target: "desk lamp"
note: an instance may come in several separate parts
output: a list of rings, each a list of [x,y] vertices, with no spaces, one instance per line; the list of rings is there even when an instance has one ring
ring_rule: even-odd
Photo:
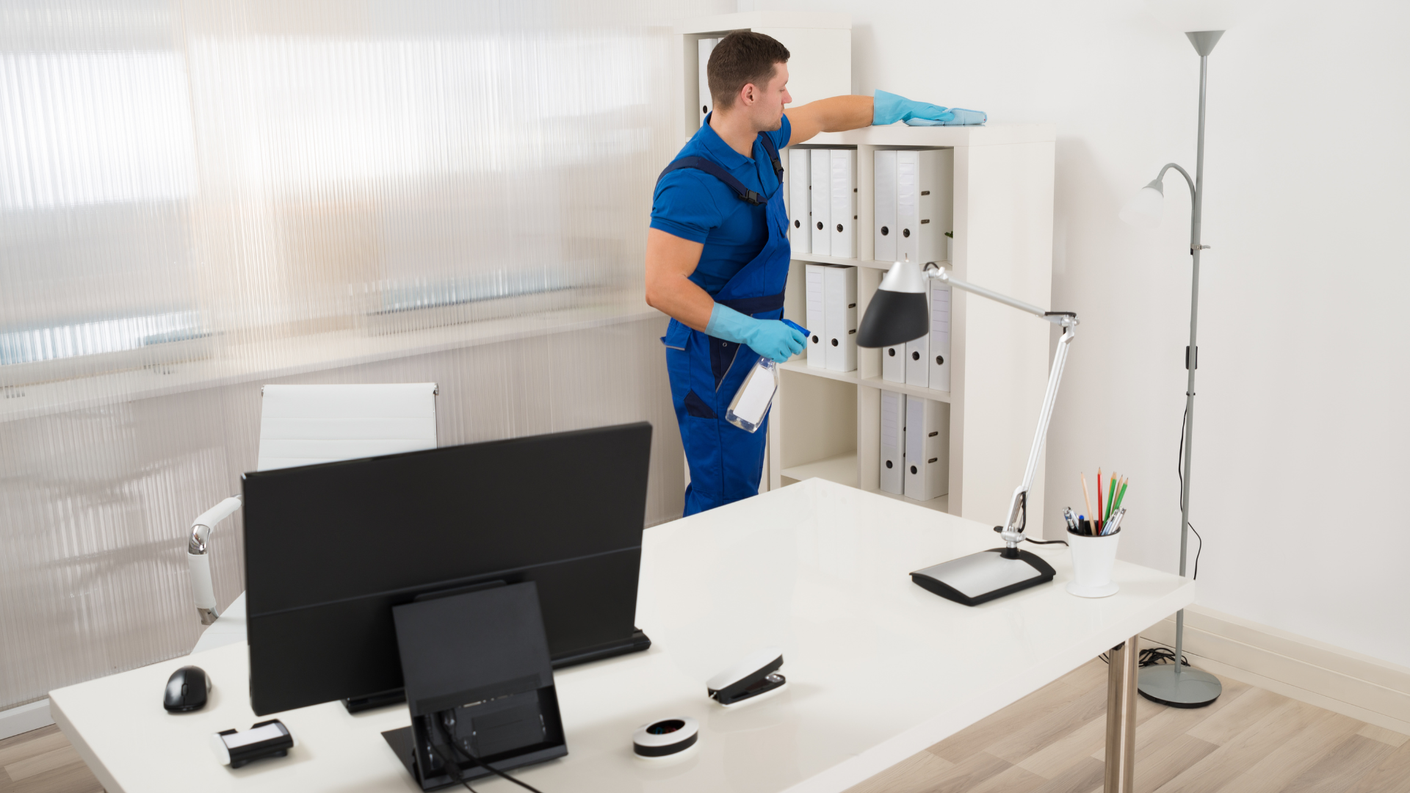
[[[960,289],[1035,315],[1064,329],[1054,357],[1039,420],[1021,484],[1014,491],[1006,524],[999,528],[1005,547],[965,556],[912,572],[913,581],[931,592],[966,605],[976,605],[1053,579],[1056,571],[1041,558],[1018,547],[1023,540],[1026,520],[1026,501],[1045,440],[1058,387],[1078,319],[1075,313],[1047,311],[1004,295],[958,280],[932,262],[923,267],[909,261],[895,262],[881,282],[859,326],[857,344],[867,349],[898,345],[922,337],[929,329],[929,309],[926,298],[927,281],[934,278]]]
[[[1192,257],[1192,279],[1189,344],[1185,363],[1188,374],[1181,495],[1180,576],[1186,575],[1187,542],[1189,522],[1189,494],[1191,479],[1194,413],[1199,272],[1201,251],[1209,247],[1201,243],[1207,63],[1208,56],[1231,24],[1253,4],[1227,0],[1147,0],[1148,9],[1168,26],[1185,33],[1200,57],[1200,77],[1196,174],[1193,180],[1185,169],[1174,163],[1165,165],[1154,180],[1148,184],[1121,209],[1120,216],[1126,223],[1152,229],[1159,224],[1163,200],[1163,177],[1171,169],[1178,171],[1188,184],[1193,200],[1189,251]],[[1209,705],[1222,693],[1222,685],[1214,675],[1186,666],[1183,662],[1183,609],[1177,612],[1175,663],[1143,667],[1138,674],[1138,692],[1148,699],[1173,707],[1194,708]]]

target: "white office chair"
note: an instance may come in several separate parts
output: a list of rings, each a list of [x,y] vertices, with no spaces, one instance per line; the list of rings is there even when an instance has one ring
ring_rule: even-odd
[[[342,385],[267,385],[262,388],[261,425],[257,467],[259,471],[436,448],[435,395],[439,392],[435,383],[410,384]],[[191,652],[195,653],[246,640],[244,592],[222,614],[217,611],[208,555],[208,540],[213,527],[241,507],[241,496],[232,496],[198,516],[191,526],[188,553],[194,599],[202,624],[208,626]]]

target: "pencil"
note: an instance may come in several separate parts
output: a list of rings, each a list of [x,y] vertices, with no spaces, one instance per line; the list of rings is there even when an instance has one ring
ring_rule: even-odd
[[[1104,514],[1104,521],[1109,521],[1114,513],[1114,503],[1116,495],[1118,481],[1118,476],[1113,472],[1111,476],[1110,487],[1107,500],[1106,511]]]
[[[1085,473],[1081,473],[1081,479],[1084,495],[1084,499],[1086,506],[1088,515],[1092,515],[1094,514],[1091,510],[1091,501],[1087,481],[1085,477]]]
[[[1119,509],[1121,504],[1124,499],[1124,495],[1128,484],[1129,484],[1129,478],[1124,478],[1119,492],[1117,495],[1116,504],[1113,509]]]
[[[1097,512],[1095,516],[1095,526],[1100,530],[1103,522],[1102,517],[1103,504],[1102,501],[1102,478],[1101,469],[1098,467],[1096,488],[1097,494]]]

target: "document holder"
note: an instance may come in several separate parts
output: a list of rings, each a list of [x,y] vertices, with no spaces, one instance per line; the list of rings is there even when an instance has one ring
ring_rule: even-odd
[[[382,733],[384,738],[426,792],[491,775],[488,764],[501,772],[568,754],[554,685],[552,667],[535,584],[528,582],[450,593],[392,608],[412,727]]]

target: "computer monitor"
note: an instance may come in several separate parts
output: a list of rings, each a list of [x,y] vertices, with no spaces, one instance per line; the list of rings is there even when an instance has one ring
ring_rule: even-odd
[[[435,593],[468,590],[480,585],[535,583],[554,667],[645,649],[650,643],[634,624],[650,452],[651,425],[638,423],[245,474],[243,481],[251,704],[258,716],[402,687],[402,676],[392,608]]]

